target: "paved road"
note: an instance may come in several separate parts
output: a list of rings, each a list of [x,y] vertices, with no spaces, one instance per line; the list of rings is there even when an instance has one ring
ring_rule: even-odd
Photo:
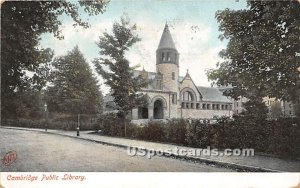
[[[109,146],[73,138],[57,135],[47,134],[30,131],[3,129],[0,129],[0,158],[3,158],[8,151],[15,150],[17,153],[17,160],[9,166],[5,166],[1,161],[0,171],[100,171],[112,172],[135,171],[166,171],[171,172],[182,171],[207,172],[211,171],[216,172],[222,172],[233,171],[225,168],[220,168],[212,166],[175,159],[163,157],[154,157],[150,159],[136,156],[134,157],[128,156],[126,150],[118,147]]]

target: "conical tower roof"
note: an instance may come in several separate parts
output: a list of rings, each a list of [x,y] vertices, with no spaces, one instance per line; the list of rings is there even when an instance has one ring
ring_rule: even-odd
[[[173,40],[171,34],[169,30],[168,24],[166,23],[165,27],[162,34],[159,45],[157,50],[162,49],[173,49],[177,51]]]

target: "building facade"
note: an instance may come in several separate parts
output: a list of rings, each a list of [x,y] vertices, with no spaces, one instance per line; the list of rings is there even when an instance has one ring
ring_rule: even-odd
[[[143,69],[142,71],[135,71],[135,76],[141,76],[149,82],[148,86],[140,91],[146,95],[148,100],[148,105],[141,107],[132,110],[131,117],[133,121],[146,121],[156,119],[188,118],[193,119],[200,119],[208,121],[214,120],[216,117],[227,116],[231,117],[233,113],[232,108],[232,101],[225,97],[218,88],[196,86],[191,76],[187,70],[185,77],[179,76],[180,59],[179,54],[176,48],[167,24],[166,24],[161,37],[156,53],[156,72],[150,72]],[[110,101],[103,101],[108,104]]]

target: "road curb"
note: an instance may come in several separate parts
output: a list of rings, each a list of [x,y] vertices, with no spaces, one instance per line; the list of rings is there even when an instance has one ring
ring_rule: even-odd
[[[181,159],[185,160],[190,161],[207,164],[208,165],[213,165],[217,167],[223,167],[228,168],[242,172],[283,172],[281,171],[260,167],[245,165],[239,164],[213,160],[205,158],[194,157],[190,156],[180,155],[173,154],[175,153],[161,152],[162,156],[170,158]],[[118,147],[127,149],[129,147],[133,147],[141,149],[147,152],[155,150],[153,149],[147,148],[143,148],[121,144],[106,141],[96,140],[93,139],[80,137],[58,133],[41,130],[32,129],[28,128],[10,127],[0,126],[0,128],[9,129],[28,131],[32,131],[41,133],[46,134],[50,134],[63,136],[71,138],[84,140],[105,145]]]

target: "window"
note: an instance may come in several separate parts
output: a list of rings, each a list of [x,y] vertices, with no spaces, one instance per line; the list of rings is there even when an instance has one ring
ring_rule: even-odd
[[[200,108],[200,104],[198,102],[196,105],[196,109],[199,109]]]
[[[182,98],[183,96],[183,101],[194,101],[194,99],[192,93],[188,91],[186,91],[184,92]]]
[[[165,61],[165,53],[163,51],[162,56],[162,61]]]
[[[210,109],[210,104],[207,104],[207,109]]]
[[[228,110],[228,105],[225,105],[225,109]]]
[[[206,109],[206,104],[202,104],[202,109]]]
[[[236,105],[238,108],[238,103],[239,103],[237,100]]]
[[[175,72],[172,72],[172,80],[175,80]]]
[[[212,104],[212,109],[215,109],[215,104]]]
[[[162,83],[160,79],[158,79],[157,82],[157,89],[162,89]]]
[[[292,111],[289,111],[289,114],[292,115]]]
[[[172,102],[173,104],[177,104],[177,98],[176,94],[172,94]]]
[[[170,61],[170,54],[171,53],[167,52],[167,61]]]

